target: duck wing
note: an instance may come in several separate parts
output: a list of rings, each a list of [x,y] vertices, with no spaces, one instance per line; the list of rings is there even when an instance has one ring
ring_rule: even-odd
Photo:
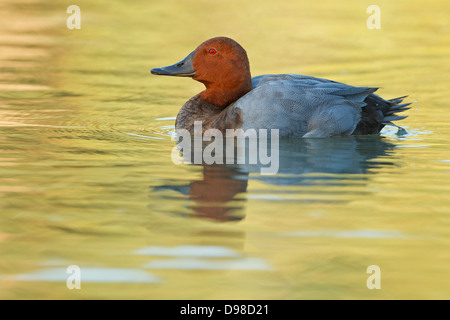
[[[325,79],[293,74],[282,74],[278,75],[261,75],[252,79],[253,89],[234,103],[234,108],[239,109],[242,117],[242,126],[244,130],[251,129],[278,129],[280,137],[326,137],[352,134],[361,119],[362,108],[367,104],[363,101],[378,88],[366,87],[356,87]]]

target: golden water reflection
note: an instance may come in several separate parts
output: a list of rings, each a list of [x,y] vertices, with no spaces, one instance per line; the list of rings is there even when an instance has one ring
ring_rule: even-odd
[[[366,29],[367,5],[356,0],[344,4],[334,1],[177,1],[77,1],[82,13],[81,30],[66,29],[67,5],[43,0],[2,0],[0,10],[0,299],[311,299],[446,298],[450,297],[449,161],[448,82],[450,45],[447,3],[442,0],[378,1],[382,14],[381,30]],[[149,69],[183,57],[207,38],[224,35],[236,39],[247,50],[253,75],[272,73],[301,73],[362,86],[380,86],[379,95],[389,98],[408,94],[413,104],[401,124],[407,133],[386,127],[380,136],[310,141],[283,141],[280,146],[280,170],[275,176],[262,176],[258,166],[231,165],[227,166],[176,165],[170,160],[174,142],[169,138],[180,106],[204,87],[189,79],[151,77]],[[86,275],[81,290],[67,290],[65,269],[70,265],[79,265]],[[382,290],[369,290],[366,286],[368,265],[379,265],[382,273]]]

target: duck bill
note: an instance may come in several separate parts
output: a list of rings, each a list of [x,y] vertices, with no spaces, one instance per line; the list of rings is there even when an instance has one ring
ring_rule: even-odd
[[[151,71],[152,74],[159,75],[171,76],[188,77],[194,77],[196,74],[195,70],[193,66],[193,62],[194,56],[196,52],[194,51],[189,54],[186,58],[179,62],[169,66],[158,68],[153,68]]]

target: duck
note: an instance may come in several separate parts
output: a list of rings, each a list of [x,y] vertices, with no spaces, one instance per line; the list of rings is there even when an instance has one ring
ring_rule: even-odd
[[[342,136],[379,134],[385,125],[398,126],[392,122],[408,117],[397,113],[408,111],[410,103],[401,103],[406,96],[386,100],[375,94],[379,87],[358,87],[326,79],[297,74],[265,74],[254,77],[251,76],[249,60],[246,51],[239,43],[229,37],[214,37],[202,43],[184,59],[172,65],[151,69],[151,74],[166,76],[189,77],[205,85],[205,90],[191,98],[181,107],[175,122],[175,130],[185,130],[194,135],[194,122],[201,121],[203,133],[209,129],[216,129],[225,134],[228,129],[257,130],[263,129],[270,130],[276,129],[280,138],[322,138]]]

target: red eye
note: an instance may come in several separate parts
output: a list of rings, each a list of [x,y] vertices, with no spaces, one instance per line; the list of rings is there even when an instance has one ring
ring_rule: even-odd
[[[210,49],[209,52],[209,54],[213,55],[217,53],[218,52],[214,49]]]

